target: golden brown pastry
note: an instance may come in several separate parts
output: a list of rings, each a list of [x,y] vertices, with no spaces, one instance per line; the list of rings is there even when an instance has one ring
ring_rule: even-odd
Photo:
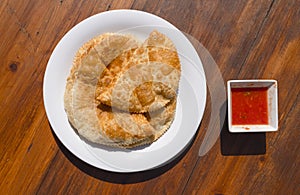
[[[105,105],[95,98],[101,95],[102,91],[97,89],[99,76],[104,74],[113,80],[114,71],[109,70],[109,65],[121,56],[138,49],[140,44],[137,40],[130,36],[110,33],[105,33],[91,40],[82,46],[78,51],[75,57],[72,69],[67,80],[64,98],[64,105],[69,120],[72,125],[82,137],[92,142],[115,147],[128,148],[151,143],[159,138],[169,127],[173,120],[176,106],[176,96],[172,95],[165,95],[168,93],[164,88],[163,83],[155,81],[152,76],[150,81],[143,83],[132,90],[133,95],[147,105],[157,98],[158,91],[164,97],[170,96],[167,102],[154,112],[140,113],[133,113],[119,110],[118,108]],[[125,79],[132,72],[128,71],[119,77]],[[163,63],[151,62],[156,63],[158,67],[163,68]],[[153,69],[149,68],[144,71],[150,71],[150,74]],[[144,72],[145,75],[149,75],[149,73]],[[139,69],[134,71],[140,71]]]
[[[142,46],[128,51],[120,55],[109,64],[107,68],[100,77],[97,90],[100,95],[96,99],[107,105],[126,111],[138,113],[143,113],[156,110],[162,108],[172,100],[176,95],[181,71],[179,58],[176,50],[171,40],[164,35],[154,30]]]

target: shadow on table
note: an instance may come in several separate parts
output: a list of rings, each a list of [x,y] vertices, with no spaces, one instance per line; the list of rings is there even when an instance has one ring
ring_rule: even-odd
[[[256,155],[265,154],[266,152],[266,135],[264,132],[260,133],[230,133],[228,127],[228,113],[227,113],[223,127],[221,131],[220,140],[221,138],[221,154],[225,156],[229,156],[248,155]]]
[[[109,182],[121,184],[125,184],[136,183],[146,181],[154,178],[159,176],[163,174],[169,170],[177,164],[185,155],[188,151],[192,145],[195,139],[196,135],[195,135],[193,139],[183,151],[173,160],[165,165],[161,166],[161,167],[145,171],[132,173],[122,173],[112,172],[100,169],[90,165],[80,159],[70,152],[61,142],[57,137],[51,127],[52,133],[58,146],[63,153],[68,159],[68,160],[82,171],[91,176],[98,179]]]

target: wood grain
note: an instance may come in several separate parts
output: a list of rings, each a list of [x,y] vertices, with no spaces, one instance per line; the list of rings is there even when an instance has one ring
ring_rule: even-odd
[[[0,168],[0,190],[2,194],[298,194],[300,190],[300,132],[300,107],[299,102],[300,62],[300,1],[295,0],[223,1],[215,0],[207,1],[177,0],[173,1],[161,0],[147,1],[143,0],[117,1],[108,0],[100,1],[93,0],[83,1],[65,0],[47,1],[28,1],[4,0],[0,5],[0,106],[1,110],[0,115]],[[70,153],[55,136],[47,119],[43,104],[42,89],[44,72],[49,58],[55,46],[67,31],[84,19],[100,12],[115,9],[136,9],[155,14],[169,21],[184,32],[192,36],[202,43],[216,61],[225,82],[229,79],[268,78],[278,80],[279,96],[279,132],[270,133],[237,135],[230,134],[225,121],[220,137],[210,151],[204,156],[198,157],[199,149],[205,136],[212,109],[209,94],[204,116],[198,132],[190,146],[175,160],[160,168],[144,172],[125,174],[114,173],[94,168],[80,160]]]
[[[288,5],[283,1],[278,1],[273,3],[268,12],[269,12],[261,27],[261,30],[257,34],[249,52],[236,77],[241,79],[246,78],[269,78],[276,79],[279,84],[279,122],[280,130],[276,133],[269,133],[266,137],[267,147],[265,155],[251,156],[238,156],[234,158],[220,155],[214,156],[213,159],[208,155],[209,161],[218,161],[223,163],[214,164],[210,167],[206,166],[202,159],[198,161],[193,173],[191,180],[186,189],[187,194],[193,193],[197,194],[208,193],[235,194],[297,194],[299,187],[296,183],[299,182],[299,171],[295,169],[297,162],[299,165],[299,147],[293,147],[285,153],[289,144],[292,145],[299,139],[300,133],[292,130],[300,125],[296,118],[300,114],[299,110],[295,109],[298,105],[299,84],[300,67],[298,63],[300,54],[299,41],[299,29],[300,25],[298,20],[290,21],[294,18],[299,18],[299,14],[298,10],[293,11],[292,7],[297,5],[292,3]],[[289,117],[284,117],[284,110],[290,110],[289,113],[295,116],[294,121],[289,121],[291,126],[285,131],[283,130]],[[283,16],[277,13],[281,9],[286,14]],[[292,78],[292,84],[287,77]],[[222,131],[229,131],[225,127]],[[201,178],[206,177],[205,182]],[[207,172],[211,176],[206,176]],[[295,185],[290,185],[296,181]],[[226,144],[235,144],[231,142]]]

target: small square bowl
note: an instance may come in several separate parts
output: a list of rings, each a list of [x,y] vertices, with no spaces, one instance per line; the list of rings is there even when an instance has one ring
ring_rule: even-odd
[[[228,105],[228,123],[229,131],[233,133],[261,132],[269,132],[278,130],[278,109],[277,80],[229,80],[227,83]],[[244,122],[249,124],[239,123],[233,125],[232,100],[232,89],[236,89],[234,91],[240,90],[245,91],[245,96],[247,96],[247,93],[250,94],[247,90],[252,91],[266,89],[267,99],[267,116],[266,123],[256,124],[250,124],[254,122]],[[234,116],[240,116],[245,118],[249,117],[236,112]],[[243,103],[238,103],[239,109],[242,109]],[[256,109],[251,108],[252,112],[256,112]],[[257,112],[263,112],[257,109]],[[244,96],[242,96],[237,99],[240,99]],[[256,117],[257,116],[261,113],[257,113]],[[247,99],[243,102],[248,101]]]

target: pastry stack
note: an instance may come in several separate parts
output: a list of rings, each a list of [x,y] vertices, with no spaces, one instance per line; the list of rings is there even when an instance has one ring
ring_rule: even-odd
[[[118,148],[130,148],[142,145],[150,144],[160,138],[169,128],[175,116],[177,94],[181,70],[180,61],[175,47],[171,40],[165,35],[155,30],[149,34],[149,37],[143,42],[141,42],[131,35],[112,33],[104,33],[92,39],[83,45],[77,52],[74,58],[73,66],[67,79],[64,97],[64,106],[70,123],[80,136],[87,141]]]

